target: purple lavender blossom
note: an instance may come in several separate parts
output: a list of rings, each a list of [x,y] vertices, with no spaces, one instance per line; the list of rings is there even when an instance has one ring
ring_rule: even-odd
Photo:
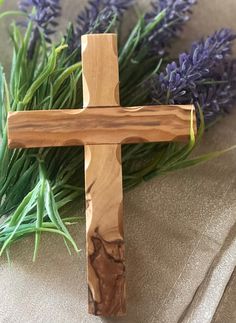
[[[184,104],[199,101],[205,113],[205,117],[207,122],[217,115],[216,111],[222,111],[223,102],[225,102],[223,110],[227,105],[225,99],[235,85],[235,64],[229,65],[228,60],[232,47],[232,42],[236,37],[230,29],[221,29],[209,37],[193,44],[189,53],[182,53],[179,57],[179,63],[173,62],[167,65],[165,73],[163,72],[153,80],[153,86],[152,97],[155,102],[175,104]],[[215,101],[213,100],[214,95]]]
[[[61,14],[60,0],[20,0],[19,3],[19,9],[24,12],[28,13],[28,20],[33,22],[33,29],[28,51],[28,56],[30,60],[34,56],[35,49],[37,42],[40,38],[40,33],[43,33],[47,42],[51,42],[50,36],[55,32],[55,28],[58,24],[56,20]],[[28,22],[23,22],[22,25],[27,26]],[[34,11],[31,10],[34,8]]]
[[[19,2],[19,9],[24,12],[28,13],[28,16],[29,20],[33,21],[35,25],[35,28],[37,28],[45,34],[46,41],[50,41],[50,35],[54,33],[55,31],[54,26],[55,28],[58,24],[56,20],[60,15],[61,13],[60,0],[23,0]],[[35,12],[31,12],[32,8],[35,8]]]
[[[208,124],[215,122],[215,120],[223,114],[228,113],[236,103],[236,60],[230,60],[232,61],[227,61],[220,65],[217,70],[214,71],[212,77],[211,75],[212,80],[205,84],[204,83],[197,86],[193,96],[193,103],[199,103],[203,111],[206,122]]]
[[[152,3],[152,10],[145,15],[145,19],[147,23],[151,23],[155,18],[159,14],[165,10],[165,16],[158,26],[149,36],[147,40],[152,53],[157,53],[160,55],[164,55],[165,49],[170,43],[173,38],[177,37],[183,26],[190,18],[191,10],[192,6],[198,1],[196,0],[154,0]]]
[[[111,21],[111,19],[116,15],[117,19],[121,18],[126,10],[133,4],[133,0],[91,0],[86,8],[79,15],[77,19],[77,33],[81,35],[88,33],[92,30],[94,32],[101,33],[105,32]]]
[[[133,4],[133,0],[90,0],[86,8],[78,15],[76,27],[72,27],[69,39],[69,44],[70,52],[77,48],[80,48],[80,39],[83,34],[94,33],[104,33],[115,18],[116,22],[117,20],[121,19],[126,10]]]

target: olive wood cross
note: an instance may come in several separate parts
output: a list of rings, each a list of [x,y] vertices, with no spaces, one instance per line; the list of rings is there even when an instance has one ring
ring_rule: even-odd
[[[127,143],[181,141],[189,138],[191,120],[193,120],[196,132],[196,120],[193,106],[147,106],[127,108],[120,108],[119,91],[119,77],[117,47],[117,38],[115,34],[83,35],[82,42],[83,85],[84,109],[14,112],[9,114],[8,123],[9,148],[22,148],[68,146],[85,145],[85,153],[86,222],[87,250],[87,272],[89,295],[89,313],[104,316],[120,316],[125,314],[126,310],[125,270],[124,255],[122,172],[121,153],[121,144]]]

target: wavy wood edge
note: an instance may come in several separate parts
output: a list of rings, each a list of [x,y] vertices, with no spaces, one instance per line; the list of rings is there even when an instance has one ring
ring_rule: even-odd
[[[89,305],[89,313],[102,316],[122,316],[126,314],[125,280],[124,245],[123,222],[123,200],[122,177],[121,154],[121,146],[116,144],[114,145],[85,145],[85,176],[86,198],[86,232],[87,250]],[[105,110],[101,108],[108,105],[107,111],[110,111],[111,106],[119,106],[119,78],[117,44],[117,36],[113,34],[106,34],[102,35],[82,36],[83,85],[84,106],[88,108],[84,111],[94,113],[94,106],[101,107],[96,111],[95,120]]]
[[[117,38],[117,34],[91,34],[82,36],[81,42],[82,44],[82,49],[83,87],[83,107],[103,107],[120,106],[119,91],[119,74],[118,59]]]
[[[89,291],[89,314],[107,316],[123,316],[126,312],[125,270],[124,245],[123,218],[123,202],[122,179],[121,154],[121,145],[101,145],[100,147],[94,146],[85,146],[85,168],[86,202],[86,222],[88,267],[87,272]]]
[[[148,106],[127,108],[115,107],[88,108],[77,110],[66,110],[34,111],[14,112],[9,114],[8,119],[8,140],[10,148],[23,148],[67,146],[88,145],[117,144],[147,142],[180,141],[184,141],[188,140],[190,132],[191,118],[193,118],[193,128],[197,133],[196,118],[193,105],[185,106],[171,105],[173,106]]]

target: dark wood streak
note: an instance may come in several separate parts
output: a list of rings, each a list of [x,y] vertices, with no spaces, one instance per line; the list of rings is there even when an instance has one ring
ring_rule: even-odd
[[[191,109],[180,106],[175,106],[172,110],[167,107],[159,106],[161,107],[143,107],[140,109],[124,109],[120,107],[106,108],[98,108],[79,110],[28,111],[11,113],[8,120],[9,126],[9,143],[10,147],[15,148],[17,141],[17,147],[25,147],[32,148],[36,147],[63,146],[93,145],[108,144],[134,143],[143,142],[172,141],[184,141],[189,138],[191,115]],[[194,128],[196,133],[196,118],[194,114]]]
[[[85,196],[86,202],[86,211],[91,205],[92,199],[91,201],[90,195],[92,188],[94,185],[96,181],[95,179],[88,188],[87,188]]]
[[[111,316],[122,316],[126,312],[125,297],[125,286],[124,241],[122,240],[106,241],[98,234],[98,227],[91,238],[94,248],[94,253],[89,256],[89,260],[99,281],[99,289],[101,297],[101,302],[99,303],[93,300],[91,291],[89,289],[89,312],[94,315]]]
[[[26,145],[22,142],[13,141],[9,141],[9,145],[8,143],[9,148],[13,149],[26,148],[27,148]]]

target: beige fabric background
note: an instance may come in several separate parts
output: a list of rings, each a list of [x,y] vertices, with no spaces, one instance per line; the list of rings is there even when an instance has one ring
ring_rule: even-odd
[[[84,224],[71,228],[82,250],[79,256],[69,256],[61,240],[54,236],[44,236],[39,258],[35,264],[31,262],[33,246],[33,238],[29,238],[21,242],[12,249],[13,264],[9,267],[4,258],[0,262],[0,322],[14,323],[67,322],[81,322],[170,323],[182,322],[195,323],[236,323],[236,224],[236,150],[221,158],[195,168],[183,171],[145,183],[125,195],[125,223],[128,291],[128,316],[122,319],[108,319],[96,318],[87,314],[87,294],[85,265],[85,228]],[[235,14],[236,10],[236,0],[201,0],[195,9],[193,18],[186,28],[181,45],[174,45],[174,51],[187,47],[190,41],[210,32],[221,26],[230,26],[236,30]],[[233,113],[205,135],[205,139],[199,152],[220,149],[236,144],[236,113]],[[64,0],[65,14],[64,21],[75,16],[83,2]],[[0,49],[1,61],[9,62],[5,26],[1,22],[1,42]],[[16,1],[8,0],[4,8],[16,8]],[[142,1],[141,6],[146,6],[149,1]]]

